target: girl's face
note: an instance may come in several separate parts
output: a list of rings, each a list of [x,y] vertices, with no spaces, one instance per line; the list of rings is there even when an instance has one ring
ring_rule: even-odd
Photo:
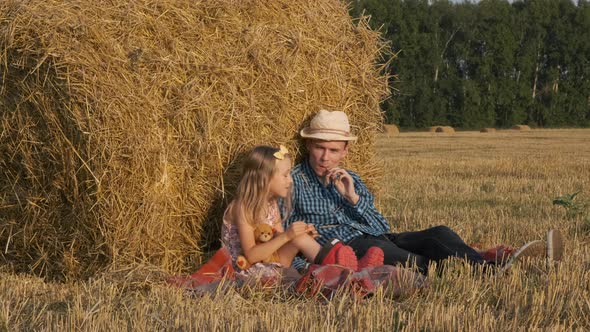
[[[274,174],[272,176],[270,180],[269,187],[269,193],[271,197],[278,197],[285,198],[289,192],[291,186],[293,182],[291,175],[291,162],[290,158],[284,158],[284,159],[276,161]]]

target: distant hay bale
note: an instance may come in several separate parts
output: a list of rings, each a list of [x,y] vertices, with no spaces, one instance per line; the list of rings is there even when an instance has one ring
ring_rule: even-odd
[[[385,124],[384,127],[384,133],[389,137],[398,135],[400,132],[398,127],[394,124]]]
[[[429,132],[442,133],[454,133],[455,131],[453,127],[447,126],[433,126],[429,128]]]
[[[491,133],[496,132],[496,128],[482,128],[480,131],[480,132],[485,133]]]
[[[513,130],[528,131],[532,130],[531,129],[528,125],[516,125],[512,127]]]
[[[131,1],[120,4],[104,0],[33,0],[29,1],[7,0],[0,2],[0,130],[3,139],[0,148],[0,264],[10,264],[17,270],[52,278],[85,278],[97,271],[134,261],[148,262],[170,271],[193,269],[207,247],[219,236],[220,214],[237,180],[241,155],[255,144],[286,144],[299,154],[298,130],[321,108],[346,111],[358,137],[347,165],[357,171],[374,187],[382,170],[373,158],[375,134],[382,124],[379,102],[388,94],[387,77],[382,75],[384,65],[374,65],[386,48],[378,33],[369,29],[365,18],[353,23],[345,2],[326,0],[309,2],[248,0],[242,1]]]

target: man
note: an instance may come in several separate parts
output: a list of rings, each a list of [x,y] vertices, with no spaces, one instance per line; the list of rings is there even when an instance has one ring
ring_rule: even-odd
[[[352,248],[358,257],[364,256],[368,249],[373,246],[381,248],[384,254],[384,264],[415,264],[422,273],[426,273],[428,265],[432,260],[437,262],[450,257],[463,258],[474,264],[485,264],[484,258],[480,254],[466,244],[456,233],[446,226],[440,226],[413,232],[391,233],[389,222],[379,213],[374,205],[373,197],[358,175],[352,171],[341,168],[340,163],[348,155],[348,143],[357,139],[351,133],[347,115],[342,112],[321,110],[311,121],[310,126],[301,130],[300,134],[305,140],[308,156],[303,162],[295,166],[292,173],[294,183],[292,212],[286,224],[299,220],[313,224],[319,233],[318,242],[325,246],[332,239],[338,239]],[[536,254],[545,248],[543,241],[534,241],[521,248],[514,257]],[[296,261],[293,265],[298,268],[303,266],[304,262]]]

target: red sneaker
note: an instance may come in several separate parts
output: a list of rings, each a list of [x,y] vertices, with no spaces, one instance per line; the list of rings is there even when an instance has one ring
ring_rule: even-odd
[[[337,239],[333,239],[328,242],[325,246],[321,248],[315,259],[314,264],[325,265],[332,264],[336,264],[336,253],[344,244]]]
[[[358,271],[358,261],[353,249],[349,246],[342,245],[336,252],[336,264],[352,269],[354,271]]]
[[[378,247],[373,246],[368,249],[365,254],[358,262],[358,269],[360,270],[367,267],[371,267],[382,266],[384,263],[384,253],[382,249]]]
[[[336,264],[337,260],[337,253],[342,246],[343,248],[343,243],[338,243],[332,247],[326,256],[321,262],[320,265]]]

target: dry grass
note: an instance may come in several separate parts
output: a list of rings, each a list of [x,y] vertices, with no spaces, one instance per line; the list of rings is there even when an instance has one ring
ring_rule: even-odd
[[[428,133],[402,133],[394,138],[379,137],[377,147],[388,171],[379,204],[396,231],[412,230],[440,224],[447,224],[469,241],[491,244],[504,243],[519,245],[529,240],[542,238],[549,227],[559,227],[567,238],[565,259],[558,267],[547,267],[541,259],[519,265],[507,275],[483,276],[471,273],[456,262],[441,276],[431,276],[431,286],[418,293],[399,298],[387,293],[381,293],[360,302],[342,294],[328,304],[297,298],[282,292],[271,293],[258,290],[227,290],[211,296],[192,298],[177,290],[162,286],[163,274],[158,269],[131,268],[96,277],[93,281],[61,284],[47,283],[37,278],[4,273],[0,274],[0,330],[202,330],[275,331],[426,330],[443,331],[466,330],[590,330],[590,234],[584,232],[581,218],[567,219],[562,208],[551,205],[553,197],[580,190],[579,199],[589,200],[590,181],[590,130],[537,130],[524,134],[514,131],[500,131],[490,137],[476,132],[459,132],[452,136],[435,137]]]

